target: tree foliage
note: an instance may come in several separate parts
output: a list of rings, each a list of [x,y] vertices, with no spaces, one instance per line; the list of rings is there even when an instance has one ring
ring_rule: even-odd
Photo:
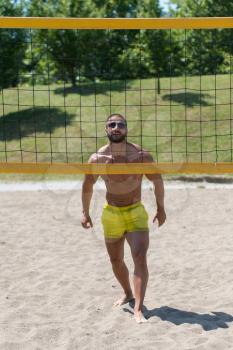
[[[0,32],[0,89],[5,88],[11,86],[16,86],[20,79],[20,74],[22,70],[23,66],[23,61],[25,53],[26,45],[26,34],[24,30],[16,29],[1,29]],[[10,0],[1,0],[0,5],[0,16],[22,16],[22,7]]]
[[[185,60],[185,71],[191,74],[211,74],[225,72],[227,66],[224,61],[227,54],[232,53],[232,30],[226,29],[220,30],[189,30],[185,31],[185,38],[182,32],[183,38],[179,39],[184,41],[186,49],[184,60]],[[172,13],[179,17],[218,17],[233,16],[233,2],[230,0],[198,0],[194,1],[190,0],[172,0],[172,4],[176,5],[176,10]]]
[[[19,81],[19,73],[25,73],[27,81],[46,83],[57,80],[70,81],[74,86],[79,79],[117,79],[156,76],[170,76],[186,74],[212,74],[229,70],[228,56],[233,53],[232,30],[188,30],[184,31],[176,30],[169,31],[159,30],[36,30],[29,31],[1,29],[0,34],[1,43],[0,48],[1,70],[0,87],[15,86]],[[140,17],[162,17],[162,11],[159,5],[159,0],[111,0],[107,1],[97,0],[2,0],[0,4],[0,15],[8,16],[71,17],[108,17],[112,18],[117,17],[129,18]],[[171,2],[177,6],[172,15],[188,17],[209,16],[226,16],[233,15],[233,0],[172,0]]]

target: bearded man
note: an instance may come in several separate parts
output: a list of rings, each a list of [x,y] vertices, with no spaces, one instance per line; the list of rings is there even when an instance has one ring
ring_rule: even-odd
[[[134,300],[134,315],[136,322],[141,323],[147,321],[143,314],[143,305],[148,279],[147,254],[149,242],[148,215],[141,201],[142,182],[143,174],[123,175],[100,175],[104,181],[106,186],[106,203],[104,206],[102,216],[102,222],[106,246],[114,274],[123,289],[124,293],[122,297],[114,303],[115,306],[122,305],[130,301]],[[149,152],[142,150],[140,146],[132,143],[127,142],[127,120],[120,114],[112,114],[107,118],[105,129],[109,142],[90,157],[89,163],[130,163],[153,162],[153,159]],[[164,207],[164,187],[162,178],[160,174],[144,174],[154,185],[154,191],[156,202],[156,211],[152,221],[158,220],[159,227],[166,221],[166,215]],[[83,183],[82,190],[83,218],[81,222],[83,227],[87,229],[93,226],[89,211],[93,190],[93,186],[97,180],[99,175],[86,175]],[[133,293],[129,279],[129,272],[124,260],[124,245],[126,239],[130,247],[133,261],[134,262]]]

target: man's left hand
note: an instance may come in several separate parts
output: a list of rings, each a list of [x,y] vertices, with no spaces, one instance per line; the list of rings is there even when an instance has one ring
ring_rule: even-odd
[[[159,227],[164,224],[164,223],[166,219],[166,214],[164,208],[159,208],[157,211],[157,213],[153,220],[153,224],[157,219],[158,221]]]

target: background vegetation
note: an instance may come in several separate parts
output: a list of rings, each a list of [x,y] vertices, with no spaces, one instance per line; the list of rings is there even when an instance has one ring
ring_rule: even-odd
[[[155,158],[160,161],[232,161],[232,132],[233,128],[232,115],[232,70],[233,34],[232,29],[222,30],[174,30],[170,31],[154,30],[116,30],[112,31],[102,30],[30,30],[0,29],[0,161],[86,161],[91,153],[107,141],[104,132],[104,123],[107,115],[112,112],[125,113],[129,122],[130,141],[138,143],[151,151]],[[164,15],[158,0],[112,0],[108,1],[92,0],[20,0],[0,0],[0,16],[129,17],[196,16],[233,16],[233,2],[228,0],[171,0],[177,6]]]

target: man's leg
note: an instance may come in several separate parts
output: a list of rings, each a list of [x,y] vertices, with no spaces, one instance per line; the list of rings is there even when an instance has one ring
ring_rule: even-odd
[[[135,304],[134,310],[135,316],[137,322],[141,322],[146,321],[144,317],[142,312],[142,308],[146,290],[148,279],[147,254],[149,243],[149,233],[146,231],[138,231],[136,232],[129,232],[126,234],[126,238],[130,246],[133,259],[134,263],[134,276],[133,280],[134,284]]]
[[[116,240],[110,239],[112,240],[106,239],[105,238],[105,242],[108,253],[112,266],[113,271],[115,275],[115,276],[121,285],[125,293],[123,297],[114,303],[115,306],[122,305],[133,299],[133,296],[129,280],[129,273],[126,265],[124,261],[124,245],[125,237]]]

